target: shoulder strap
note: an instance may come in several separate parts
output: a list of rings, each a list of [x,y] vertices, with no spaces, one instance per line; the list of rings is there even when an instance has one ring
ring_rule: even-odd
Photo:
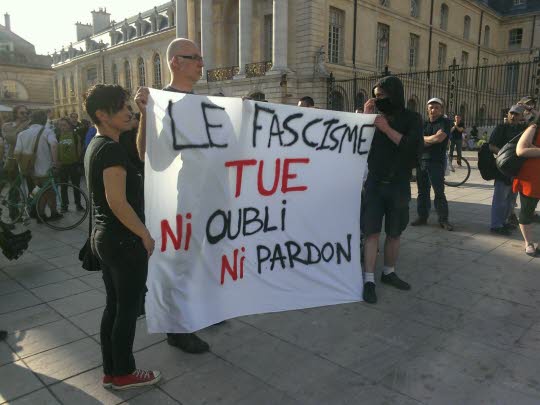
[[[89,237],[91,236],[93,225],[93,201],[92,186],[92,182],[93,178],[92,173],[94,170],[94,165],[96,157],[103,148],[108,142],[105,140],[102,145],[99,146],[91,157],[90,162],[90,166],[88,172],[88,177],[87,181],[89,197],[90,202],[89,225]]]
[[[33,155],[36,155],[37,153],[38,146],[39,144],[40,138],[45,128],[45,126],[42,126],[41,130],[40,130],[34,143],[33,150]]]

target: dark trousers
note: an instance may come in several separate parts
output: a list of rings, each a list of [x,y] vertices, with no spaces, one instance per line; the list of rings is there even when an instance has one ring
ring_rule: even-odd
[[[430,191],[432,187],[435,195],[434,200],[434,205],[437,211],[440,222],[448,222],[448,203],[444,191],[444,162],[440,161],[425,160],[421,160],[417,172],[417,183],[418,189],[417,208],[418,216],[422,218],[428,218],[431,207]]]
[[[59,176],[60,178],[60,182],[65,183],[71,182],[75,187],[80,187],[81,174],[80,173],[80,167],[79,163],[69,165],[65,165],[61,167]],[[62,207],[67,208],[69,201],[68,194],[66,186],[61,186],[61,191]],[[80,193],[78,189],[73,189],[75,204],[80,206],[81,202],[81,197]]]
[[[454,148],[455,149],[456,149],[458,165],[459,164],[461,163],[462,153],[462,140],[451,140],[450,144],[450,148],[449,159],[452,164]]]
[[[92,250],[100,261],[106,290],[106,304],[101,323],[100,335],[104,374],[118,376],[132,373],[136,369],[133,353],[133,345],[135,334],[137,318],[140,312],[140,303],[144,292],[147,273],[147,266],[148,260],[146,251],[140,239],[132,234],[113,232],[101,230],[94,230],[92,236]]]

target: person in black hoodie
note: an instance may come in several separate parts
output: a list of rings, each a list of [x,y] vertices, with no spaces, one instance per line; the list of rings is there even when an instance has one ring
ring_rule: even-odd
[[[409,219],[409,203],[411,196],[410,183],[411,169],[415,166],[423,147],[423,130],[422,119],[420,115],[405,108],[405,102],[403,84],[397,77],[389,76],[380,80],[373,89],[373,97],[364,104],[364,114],[374,114],[376,108],[380,113],[375,120],[376,129],[368,159],[368,177],[365,184],[365,198],[362,211],[362,231],[365,236],[364,257],[364,283],[363,300],[373,304],[377,302],[374,275],[380,233],[384,217],[386,238],[384,249],[384,268],[380,281],[402,290],[410,290],[410,285],[398,277],[395,270],[400,244],[400,236],[407,226]]]

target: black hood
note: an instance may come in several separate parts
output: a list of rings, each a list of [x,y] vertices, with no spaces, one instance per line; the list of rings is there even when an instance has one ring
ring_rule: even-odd
[[[383,89],[386,94],[390,99],[392,103],[396,108],[397,111],[402,111],[405,107],[405,103],[404,90],[403,85],[400,79],[394,76],[386,76],[378,81],[371,91],[374,98],[375,96],[374,91],[375,87],[379,87]]]

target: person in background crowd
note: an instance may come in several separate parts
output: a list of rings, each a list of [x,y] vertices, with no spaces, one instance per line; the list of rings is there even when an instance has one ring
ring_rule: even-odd
[[[400,248],[400,236],[407,226],[409,218],[410,184],[411,169],[416,163],[422,147],[422,121],[420,115],[405,108],[405,102],[403,85],[398,77],[389,76],[380,80],[373,89],[373,97],[365,103],[364,110],[365,114],[374,114],[376,107],[380,114],[375,119],[375,132],[368,158],[368,177],[364,185],[365,199],[362,203],[362,231],[365,238],[364,245],[364,281],[363,298],[365,302],[372,304],[377,302],[374,276],[380,234],[384,218],[386,238],[384,248],[384,266],[380,281],[401,290],[410,290],[410,285],[398,277],[395,270]]]
[[[494,183],[494,190],[491,209],[491,217],[490,232],[508,237],[517,225],[513,224],[510,219],[513,213],[513,210],[516,199],[516,195],[512,190],[512,180],[498,171]],[[525,129],[525,127],[522,121],[524,109],[521,105],[514,105],[510,109],[507,115],[507,123],[498,125],[493,131],[489,140],[489,148],[492,153],[496,155],[503,146]]]
[[[523,118],[525,122],[530,123],[534,123],[535,119],[539,117],[539,113],[536,108],[536,98],[526,96],[519,100],[517,104],[524,108]]]
[[[437,211],[439,225],[444,229],[452,231],[453,227],[448,221],[449,211],[444,189],[444,178],[446,159],[446,153],[451,124],[443,115],[443,103],[441,99],[437,98],[432,98],[427,102],[428,120],[424,125],[424,149],[416,171],[418,189],[417,208],[418,218],[410,224],[416,226],[426,225],[431,207],[431,202],[430,191],[432,187],[434,191],[434,204]]]
[[[315,107],[313,98],[309,96],[303,96],[298,102],[297,106],[302,107],[306,107],[311,108]]]
[[[35,157],[32,188],[28,187],[30,193],[34,186],[42,187],[48,180],[49,170],[59,167],[57,156],[57,147],[58,143],[56,135],[53,131],[46,127],[47,119],[47,115],[46,111],[34,111],[31,116],[30,127],[18,134],[14,155],[19,156],[23,154],[33,154],[35,143],[39,135],[39,140]],[[49,220],[52,221],[59,220],[63,216],[58,213],[56,197],[54,190],[50,189],[45,195],[44,201],[36,208],[39,213],[43,213],[45,208],[45,204],[49,206],[51,213]],[[39,216],[37,221],[40,222]]]
[[[145,286],[148,259],[154,251],[155,242],[142,221],[143,210],[142,177],[130,162],[126,152],[119,144],[120,134],[132,127],[131,113],[127,107],[129,95],[121,86],[98,84],[89,89],[85,98],[85,109],[97,128],[97,134],[89,145],[84,160],[85,171],[94,209],[95,224],[91,237],[92,252],[100,261],[106,292],[106,304],[101,323],[100,338],[103,362],[103,386],[121,390],[155,384],[161,379],[159,371],[141,370],[136,368],[133,351],[136,323]]]
[[[181,38],[177,38],[170,43],[167,50],[167,58],[169,69],[171,73],[171,81],[163,90],[167,91],[192,94],[193,92],[193,87],[201,77],[204,64],[198,47],[192,40]],[[209,350],[209,345],[193,333],[167,333],[167,341],[169,345],[175,346],[188,353],[202,353]],[[148,101],[149,91],[148,87],[140,87],[135,96],[135,101],[141,113],[139,128],[137,136],[137,148],[140,160],[144,162],[146,150],[146,106]]]
[[[78,114],[75,112],[73,112],[69,114],[69,121],[71,125],[73,130],[75,131],[80,124],[81,124],[78,119]]]
[[[457,162],[458,166],[461,166],[462,151],[463,139],[463,135],[465,128],[462,118],[458,115],[455,115],[453,125],[450,131],[450,147],[449,156],[450,170],[454,171],[452,164],[453,158],[454,149],[456,149],[457,157]]]
[[[85,135],[84,142],[84,150],[86,150],[86,149],[93,138],[96,135],[97,131],[96,127],[93,125],[91,125],[88,129]]]
[[[13,179],[17,176],[18,172],[17,164],[14,158],[14,152],[17,141],[18,134],[29,126],[29,111],[25,105],[18,105],[13,108],[13,121],[5,123],[2,127],[2,132],[7,151],[6,152],[4,170],[9,179]]]
[[[355,109],[355,113],[362,114],[364,113],[364,108],[362,107],[358,107]]]
[[[513,181],[513,192],[519,192],[520,197],[521,207],[519,218],[520,229],[524,239],[525,245],[525,253],[530,256],[535,257],[540,255],[540,250],[537,244],[532,241],[532,224],[534,217],[534,213],[540,199],[540,131],[538,126],[540,118],[537,118],[535,122],[529,126],[520,139],[517,145],[516,152],[517,155],[526,159],[518,174]]]
[[[47,112],[47,120],[46,127],[50,130],[55,131],[53,120],[53,110],[51,109],[49,109],[45,112]]]
[[[57,122],[58,132],[58,160],[60,164],[60,183],[66,183],[71,182],[75,187],[80,187],[80,182],[81,176],[80,165],[81,153],[80,144],[68,120],[62,118]],[[62,201],[61,212],[64,213],[68,211],[69,199],[67,188],[64,184],[61,188],[61,199]],[[81,204],[81,196],[78,189],[73,189],[75,203],[77,211],[85,211]]]

